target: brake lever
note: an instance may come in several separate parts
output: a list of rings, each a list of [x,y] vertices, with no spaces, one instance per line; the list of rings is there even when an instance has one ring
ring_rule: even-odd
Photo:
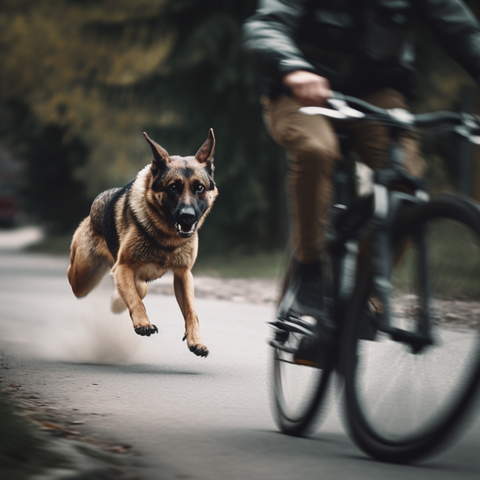
[[[308,115],[319,115],[337,119],[343,119],[350,118],[344,113],[337,110],[323,107],[317,107],[311,106],[313,107],[302,107],[298,110],[302,113]]]
[[[478,135],[470,135],[468,138],[468,140],[472,143],[476,145],[480,145],[480,136]]]
[[[332,97],[326,101],[335,109],[344,115],[344,118],[361,118],[366,117],[364,113],[349,106],[345,100],[338,96],[336,97]]]
[[[462,125],[463,126],[459,126],[455,127],[454,132],[458,135],[462,137],[472,143],[478,145],[480,145],[480,135],[472,135],[472,132],[466,127]]]
[[[480,118],[478,115],[474,114],[468,114],[468,119],[466,119],[466,124],[467,122],[470,127],[471,125],[471,129],[469,137],[470,142],[471,142],[477,145],[480,145]],[[476,135],[472,134],[472,130],[473,131],[477,133]]]
[[[301,107],[300,112],[307,115],[319,115],[326,116],[331,118],[340,119],[353,119],[366,117],[364,113],[349,107],[345,100],[336,96],[327,100],[327,103],[333,108],[317,107]]]
[[[461,136],[469,141],[474,144],[480,145],[480,126],[476,116],[471,114],[467,114],[463,113],[463,123],[460,125],[455,127],[454,131],[457,135]],[[479,133],[476,136],[473,132]]]

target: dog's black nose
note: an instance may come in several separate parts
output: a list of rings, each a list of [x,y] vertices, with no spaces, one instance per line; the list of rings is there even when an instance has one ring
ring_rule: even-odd
[[[190,206],[186,206],[181,209],[180,212],[179,216],[181,223],[189,225],[194,223],[195,221],[195,212],[194,208]]]

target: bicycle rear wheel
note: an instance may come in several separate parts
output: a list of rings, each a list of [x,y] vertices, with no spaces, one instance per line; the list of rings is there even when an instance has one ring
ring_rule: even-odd
[[[273,349],[273,362],[274,418],[280,430],[288,435],[299,436],[313,433],[318,424],[321,411],[321,405],[326,393],[331,370],[331,368],[319,368],[295,364],[293,360],[293,354],[277,349]],[[301,340],[301,334],[290,333],[286,344],[295,348]]]
[[[378,332],[374,341],[362,340],[362,325],[366,322],[367,303],[372,293],[371,274],[367,272],[359,282],[345,330],[343,357],[344,363],[346,415],[348,429],[354,442],[368,454],[383,461],[398,462],[409,462],[436,452],[447,443],[472,405],[480,378],[480,215],[476,207],[464,200],[451,196],[440,196],[427,203],[413,207],[401,219],[392,237],[392,250],[399,259],[392,275],[391,314],[392,326],[414,332],[424,310],[422,300],[425,294],[421,279],[423,270],[419,243],[419,231],[426,238],[427,252],[427,271],[429,276],[433,343],[414,354],[412,347],[392,339],[389,335]]]
[[[280,348],[273,348],[273,417],[279,429],[284,433],[294,436],[307,435],[313,433],[319,422],[321,415],[322,407],[328,388],[329,380],[333,367],[333,358],[326,357],[321,368],[296,363],[294,357],[300,343],[305,340],[306,335],[300,332],[290,331],[286,334],[283,332],[277,335],[278,340],[272,344],[277,344]],[[329,290],[332,286],[332,271],[331,264],[325,260],[323,270],[324,288]],[[315,320],[307,317],[301,317],[298,324],[314,330]],[[288,269],[283,288],[284,292],[289,281],[289,271]],[[319,339],[316,339],[317,349],[321,349],[322,345]]]

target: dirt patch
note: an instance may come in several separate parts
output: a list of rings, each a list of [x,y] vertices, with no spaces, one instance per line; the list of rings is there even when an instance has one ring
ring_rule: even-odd
[[[452,300],[442,299],[432,299],[431,306],[432,319],[444,328],[450,328],[462,330],[478,330],[480,327],[480,302],[473,300],[468,300],[456,299]],[[419,318],[421,315],[421,310],[419,306],[419,299],[414,295],[404,295],[392,299],[394,314],[398,315],[402,318],[409,319]]]
[[[208,299],[225,300],[242,303],[247,303],[269,305],[275,305],[278,295],[278,285],[276,281],[272,280],[250,279],[230,279],[202,276],[195,276],[195,297]],[[174,295],[173,281],[168,278],[160,282],[154,282],[149,288],[150,293],[165,295]]]

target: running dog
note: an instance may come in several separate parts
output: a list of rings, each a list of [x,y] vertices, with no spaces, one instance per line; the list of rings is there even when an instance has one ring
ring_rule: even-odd
[[[213,176],[213,156],[215,144],[214,130],[210,129],[208,137],[195,156],[170,156],[164,148],[143,133],[153,152],[153,161],[139,172],[134,180],[122,188],[114,188],[101,193],[93,202],[89,216],[83,220],[74,234],[71,246],[70,264],[67,275],[74,294],[78,298],[86,296],[110,269],[116,288],[112,297],[111,307],[113,312],[119,313],[128,307],[135,332],[146,337],[159,331],[150,321],[142,300],[147,292],[147,283],[160,277],[169,270],[173,271],[175,295],[185,320],[185,333],[183,338],[192,352],[205,358],[209,353],[201,338],[199,323],[194,304],[194,291],[192,269],[198,253],[198,231],[212,207],[218,193]]]

